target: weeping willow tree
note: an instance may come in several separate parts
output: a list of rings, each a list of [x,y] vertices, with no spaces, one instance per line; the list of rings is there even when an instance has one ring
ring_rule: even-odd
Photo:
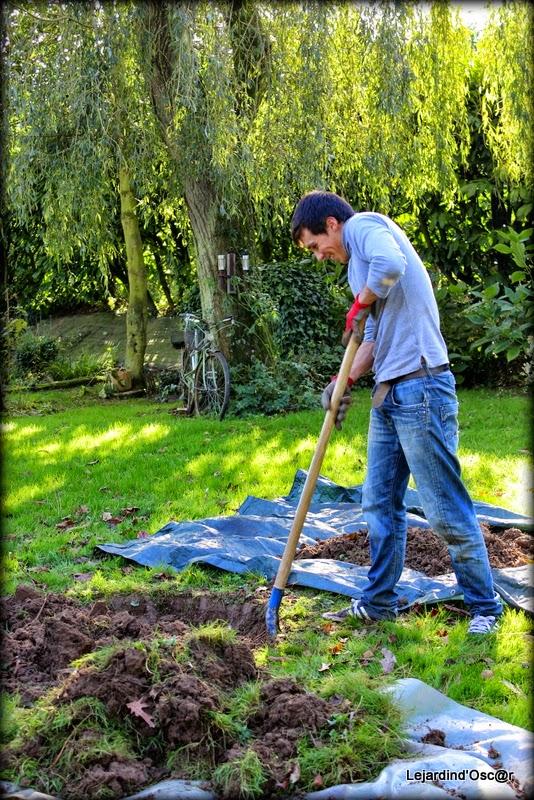
[[[142,75],[138,71],[129,33],[130,8],[126,5],[82,3],[58,4],[41,3],[22,8],[10,7],[7,12],[9,82],[8,87],[8,203],[19,221],[28,224],[37,213],[43,220],[43,242],[45,250],[65,273],[78,268],[79,255],[89,251],[97,258],[105,280],[110,261],[119,257],[125,247],[129,281],[129,300],[126,321],[127,343],[124,364],[136,383],[141,383],[146,340],[147,292],[143,248],[136,212],[136,189],[141,193],[149,191],[160,145],[145,98]],[[122,244],[117,232],[119,215],[123,233]]]
[[[45,221],[45,245],[67,269],[73,269],[80,247],[97,253],[103,267],[117,252],[117,191],[119,174],[123,179],[123,221],[133,224],[137,198],[146,209],[152,186],[184,200],[193,239],[203,316],[212,324],[232,312],[248,327],[254,324],[239,295],[226,295],[217,282],[217,254],[260,247],[287,228],[292,209],[302,192],[320,186],[341,192],[360,208],[417,212],[431,195],[446,205],[454,202],[469,146],[467,96],[475,51],[470,34],[459,20],[457,4],[372,3],[319,2],[259,3],[254,0],[147,2],[36,3],[10,11],[10,202],[22,218],[37,210]],[[531,105],[529,101],[529,24],[526,4],[510,3],[495,18],[477,53],[484,84],[485,133],[501,169],[514,178],[527,171],[531,132]],[[221,347],[231,353],[232,343],[221,339]],[[127,205],[126,177],[133,193]],[[231,355],[247,359],[247,351]]]
[[[142,62],[158,127],[180,191],[185,201],[193,237],[203,317],[212,326],[227,314],[232,314],[244,329],[254,324],[246,304],[239,303],[236,294],[228,294],[218,280],[218,255],[254,249],[254,213],[242,175],[243,139],[262,99],[269,69],[269,41],[264,35],[257,5],[247,0],[235,0],[229,3],[193,2],[146,2],[137,5],[137,28]],[[241,348],[222,331],[218,335],[218,345],[235,360],[248,359],[249,351]]]
[[[457,187],[457,169],[465,158],[469,144],[466,103],[471,45],[468,31],[458,22],[456,10],[446,3],[433,3],[428,13],[412,3],[378,3],[374,4],[334,3],[315,6],[303,18],[295,16],[291,5],[272,13],[269,26],[274,39],[272,92],[268,93],[249,138],[258,169],[248,174],[255,201],[268,214],[285,215],[300,193],[316,185],[340,191],[364,206],[390,212],[393,206],[403,204],[416,208],[429,192],[438,192],[450,202]]]
[[[532,192],[534,180],[533,161],[534,149],[533,110],[534,100],[532,90],[534,83],[533,51],[534,41],[534,12],[531,4],[526,2],[507,2],[492,9],[489,21],[478,44],[476,53],[480,74],[481,103],[484,135],[495,165],[495,176],[498,181],[525,185]]]

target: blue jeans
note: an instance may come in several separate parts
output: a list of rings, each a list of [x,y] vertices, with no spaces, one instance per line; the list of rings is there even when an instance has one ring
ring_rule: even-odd
[[[430,526],[447,544],[457,581],[470,613],[499,616],[502,612],[502,604],[495,592],[485,543],[471,499],[462,481],[457,451],[458,442],[457,403],[454,378],[450,370],[434,376],[429,375],[393,384],[380,408],[371,410],[368,445],[368,469],[364,484],[362,501],[364,518],[368,524],[371,562],[368,577],[369,582],[362,595],[362,603],[373,617],[392,618],[396,617],[398,597],[395,588],[404,566],[407,530],[406,508],[404,497],[411,472],[416,484],[421,504]]]

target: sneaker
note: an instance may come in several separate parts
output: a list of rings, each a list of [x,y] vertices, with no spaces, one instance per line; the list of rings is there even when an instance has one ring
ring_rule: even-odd
[[[340,622],[344,621],[347,617],[352,616],[352,610],[350,606],[339,610],[340,611],[335,612],[326,612],[322,614],[322,618],[328,620],[336,622]]]
[[[468,629],[468,634],[485,635],[495,631],[498,627],[498,619],[494,616],[475,615],[475,616],[471,618]]]
[[[381,621],[381,618],[373,617],[361,603],[359,600],[353,599],[350,606],[342,609],[336,612],[326,612],[322,614],[322,618],[337,622],[342,622],[348,617],[354,617],[366,623],[371,623]]]

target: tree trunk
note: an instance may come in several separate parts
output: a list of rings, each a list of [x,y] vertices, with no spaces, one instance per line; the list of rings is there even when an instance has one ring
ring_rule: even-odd
[[[227,295],[218,288],[217,255],[227,252],[227,247],[217,234],[217,200],[214,188],[207,179],[202,181],[187,181],[185,188],[185,198],[189,214],[189,218],[195,243],[197,256],[197,271],[203,316],[210,326],[230,313],[232,309]],[[218,345],[228,358],[231,355],[231,344],[224,330],[218,337]]]
[[[121,167],[119,173],[119,179],[121,210],[121,222],[125,239],[129,285],[129,299],[126,320],[126,343],[125,368],[131,374],[133,385],[138,386],[143,384],[143,366],[146,347],[147,309],[147,287],[146,270],[143,254],[143,247],[135,209],[135,199],[131,185],[129,173],[127,167]]]

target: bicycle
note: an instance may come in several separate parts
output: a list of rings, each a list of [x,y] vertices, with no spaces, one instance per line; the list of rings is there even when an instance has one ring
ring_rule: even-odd
[[[222,421],[228,408],[230,396],[230,373],[228,363],[224,355],[215,345],[215,334],[235,323],[233,317],[226,317],[210,331],[207,324],[199,317],[191,312],[178,315],[184,320],[184,330],[171,335],[171,343],[174,348],[182,350],[181,381],[186,414],[190,416],[194,414],[216,414]]]

